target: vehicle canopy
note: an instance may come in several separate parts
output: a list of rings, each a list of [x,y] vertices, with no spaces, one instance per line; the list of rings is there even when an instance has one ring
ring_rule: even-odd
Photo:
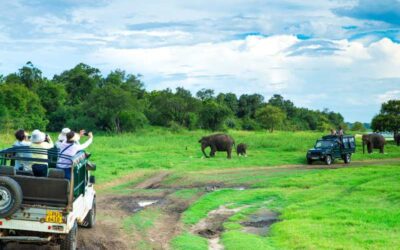
[[[42,205],[65,207],[71,210],[74,199],[85,193],[85,189],[90,177],[88,170],[95,170],[93,169],[88,169],[88,161],[89,155],[82,151],[78,152],[75,156],[71,157],[66,155],[60,154],[57,148],[47,150],[43,149],[26,147],[12,147],[0,151],[0,175],[9,177],[15,180],[21,187],[23,194],[23,204]],[[47,177],[38,177],[34,176],[31,170],[19,170],[14,168],[17,161],[22,162],[27,165],[34,163],[48,164],[49,169]],[[57,162],[59,158],[65,159],[64,164],[71,166],[71,180],[64,179],[64,171],[56,168]],[[46,155],[44,160],[41,156]]]
[[[335,135],[326,135],[317,141],[314,147],[317,148],[330,148],[335,146],[335,144],[339,144],[343,145],[342,148],[347,149],[355,149],[356,145],[355,141],[355,137],[352,135],[345,135],[341,136]]]

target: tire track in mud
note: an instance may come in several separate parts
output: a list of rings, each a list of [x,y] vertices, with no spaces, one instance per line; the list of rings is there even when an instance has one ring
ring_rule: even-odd
[[[169,172],[163,171],[148,178],[130,189],[135,192],[125,195],[112,194],[104,195],[99,199],[98,206],[102,209],[98,211],[102,217],[112,217],[117,223],[111,223],[107,220],[103,220],[92,229],[86,230],[81,230],[82,234],[79,237],[78,249],[134,249],[139,241],[150,243],[152,249],[169,249],[169,241],[180,232],[181,227],[180,222],[181,215],[197,197],[192,200],[179,200],[170,196],[178,189],[158,189],[161,183],[169,174]],[[130,235],[123,230],[123,220],[132,215],[145,209],[152,209],[154,208],[160,209],[161,213],[159,218],[154,223],[147,233],[139,232],[134,232]],[[155,194],[141,194],[140,190],[146,189],[150,189],[156,192]],[[108,221],[108,225],[104,222]],[[100,241],[98,234],[100,234]]]

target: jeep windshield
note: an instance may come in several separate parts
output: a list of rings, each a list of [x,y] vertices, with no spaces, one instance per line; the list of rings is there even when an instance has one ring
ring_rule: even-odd
[[[315,146],[316,149],[321,148],[329,148],[333,147],[333,142],[329,141],[317,141],[316,145]]]

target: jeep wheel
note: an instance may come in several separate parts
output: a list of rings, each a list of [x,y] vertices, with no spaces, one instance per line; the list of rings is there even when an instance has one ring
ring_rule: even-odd
[[[93,228],[95,224],[96,220],[96,198],[94,197],[92,208],[88,213],[84,220],[83,224],[82,225],[87,228]]]
[[[308,165],[312,165],[313,161],[312,159],[308,158],[307,157],[307,161]]]
[[[15,213],[20,207],[21,205],[23,196],[22,191],[20,186],[16,181],[9,177],[4,176],[0,176],[0,218],[3,218],[8,217]]]
[[[332,157],[329,155],[328,154],[325,158],[325,161],[326,165],[331,165],[332,163]]]
[[[62,240],[60,246],[60,250],[76,250],[77,248],[77,235],[78,229],[77,222],[75,222],[73,227],[72,227],[70,231],[64,240]]]
[[[344,162],[347,164],[349,164],[351,161],[351,154],[346,154],[344,158]]]

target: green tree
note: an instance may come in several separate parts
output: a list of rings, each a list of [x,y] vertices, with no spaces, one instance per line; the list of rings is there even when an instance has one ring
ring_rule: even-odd
[[[107,130],[115,132],[132,131],[144,126],[147,121],[143,113],[143,106],[132,93],[129,92],[120,87],[114,86],[104,86],[106,87],[96,89],[87,97],[83,105],[82,115],[77,116],[88,116],[84,119],[90,119],[95,122],[96,126],[104,130]]]
[[[296,112],[296,108],[293,103],[289,100],[285,100],[281,95],[275,94],[270,100],[269,98],[268,104],[279,108],[284,111],[287,115],[288,118],[292,118],[294,117]]]
[[[275,129],[282,125],[284,120],[286,117],[286,113],[279,108],[271,105],[267,105],[257,110],[256,114],[256,118],[261,125],[272,133]]]
[[[213,100],[209,100],[204,102],[203,103],[199,113],[199,122],[201,123],[201,127],[205,129],[209,129],[214,131],[223,129],[223,125],[225,120],[231,113],[229,109],[229,108],[224,105],[222,105]]]
[[[54,76],[53,80],[58,83],[64,84],[66,90],[68,94],[68,99],[67,104],[74,105],[82,103],[96,88],[102,84],[103,80],[99,69],[91,67],[85,64],[81,63],[71,69],[63,72],[62,74]]]
[[[354,123],[351,128],[352,132],[353,131],[365,132],[366,130],[366,129],[363,124],[364,123],[358,122],[354,122]]]
[[[239,118],[244,118],[246,117],[254,119],[256,114],[257,109],[258,109],[262,106],[264,98],[260,95],[259,94],[255,94],[249,95],[245,94],[240,96],[238,103],[238,112],[237,114]]]
[[[224,104],[235,114],[238,112],[238,100],[236,94],[232,93],[228,93],[224,94],[225,93],[220,93],[216,98],[219,103]]]
[[[0,86],[0,107],[3,107],[3,116],[5,116],[12,125],[10,125],[14,128],[24,128],[28,130],[39,129],[44,130],[48,122],[45,116],[45,110],[41,104],[39,97],[33,92],[23,85],[17,84],[4,84]]]
[[[143,98],[145,92],[144,87],[144,85],[139,78],[139,76],[136,76],[131,74],[127,74],[125,71],[117,69],[117,70],[110,72],[110,73],[104,80],[104,85],[108,85],[117,86],[123,88],[124,90],[129,91],[133,94],[138,98]]]
[[[374,131],[390,131],[395,133],[395,134],[399,132],[400,130],[400,100],[390,100],[387,102],[382,104],[381,110],[379,114],[373,118],[371,126]]]
[[[204,89],[204,88],[200,90],[196,93],[197,98],[198,98],[203,101],[210,100],[214,98],[214,90],[210,89]]]
[[[22,84],[24,85],[31,90],[36,90],[37,86],[45,79],[42,76],[42,72],[31,63],[33,62],[28,61],[23,67],[18,70],[18,73],[13,73],[8,75],[5,79],[5,83],[12,84]]]

